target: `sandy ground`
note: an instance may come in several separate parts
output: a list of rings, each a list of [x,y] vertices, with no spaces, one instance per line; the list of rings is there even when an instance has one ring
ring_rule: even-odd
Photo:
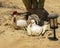
[[[49,29],[49,31],[46,32],[45,35],[42,37],[42,36],[28,36],[26,35],[26,31],[23,31],[23,30],[14,30],[13,27],[11,27],[11,25],[8,25],[6,26],[6,25],[4,25],[5,22],[10,23],[11,21],[8,21],[11,16],[10,14],[13,10],[16,10],[20,12],[20,11],[23,12],[22,10],[19,9],[12,9],[12,8],[0,8],[0,48],[60,48],[60,25],[59,25],[59,28],[56,30],[56,34],[58,39],[57,41],[52,41],[47,38],[51,36],[52,37],[53,35],[52,31]],[[59,17],[58,17],[58,23],[60,23],[60,11],[59,10],[60,10],[60,0],[47,0],[45,1],[45,8],[49,13],[52,13],[53,12],[53,13],[56,13],[59,14]],[[2,25],[1,24],[2,24]],[[49,27],[48,28],[49,28]]]

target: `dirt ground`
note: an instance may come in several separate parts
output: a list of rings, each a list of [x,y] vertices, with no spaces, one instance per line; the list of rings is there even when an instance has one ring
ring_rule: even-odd
[[[57,41],[53,41],[48,39],[48,37],[53,37],[53,34],[51,30],[50,29],[46,32],[44,36],[28,36],[26,35],[26,31],[20,30],[14,30],[12,26],[10,25],[12,24],[7,25],[4,23],[8,22],[6,23],[11,23],[11,21],[9,21],[9,19],[11,16],[11,14],[10,14],[13,10],[17,10],[19,12],[23,12],[24,10],[19,9],[7,8],[1,7],[0,10],[0,48],[60,48],[60,10],[59,12],[60,8],[60,0],[45,0],[45,4],[44,8],[49,12],[49,14],[53,12],[53,13],[57,13],[59,15],[58,20],[59,26],[58,24],[59,27],[56,31],[56,35],[58,39]],[[1,26],[1,24],[2,24],[2,25]],[[5,24],[5,25],[4,26],[4,24]],[[48,28],[49,28],[49,27],[48,26]]]

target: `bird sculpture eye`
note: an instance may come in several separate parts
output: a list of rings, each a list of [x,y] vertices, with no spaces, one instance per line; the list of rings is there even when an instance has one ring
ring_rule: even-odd
[[[37,18],[36,16],[35,18]]]

